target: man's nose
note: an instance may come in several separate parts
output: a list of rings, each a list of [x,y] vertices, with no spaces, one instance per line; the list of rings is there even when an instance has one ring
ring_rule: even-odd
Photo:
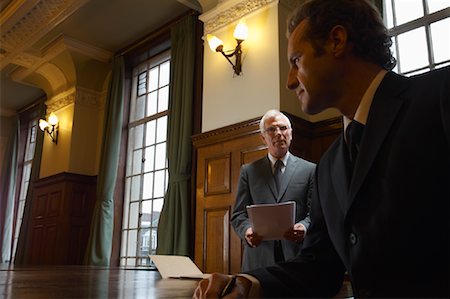
[[[286,83],[287,88],[291,90],[295,90],[299,85],[299,83],[295,75],[295,74],[294,70],[291,69],[288,74],[287,81],[287,85]]]

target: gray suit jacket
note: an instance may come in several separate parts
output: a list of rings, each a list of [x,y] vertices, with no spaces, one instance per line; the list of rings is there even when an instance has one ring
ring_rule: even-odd
[[[274,241],[263,241],[257,248],[251,248],[245,240],[245,232],[251,225],[247,215],[246,206],[254,204],[270,204],[291,201],[296,201],[296,223],[301,222],[307,229],[310,223],[309,214],[310,201],[313,183],[315,164],[309,162],[290,154],[288,160],[285,171],[282,178],[281,191],[277,197],[275,182],[273,175],[270,162],[267,156],[252,163],[248,164],[242,166],[238,185],[237,196],[231,219],[231,223],[235,231],[243,241],[244,245],[244,251],[242,265],[242,270],[245,271],[259,267],[274,265]],[[287,240],[282,240],[282,245],[284,256],[286,260],[294,257],[301,250],[301,245]]]

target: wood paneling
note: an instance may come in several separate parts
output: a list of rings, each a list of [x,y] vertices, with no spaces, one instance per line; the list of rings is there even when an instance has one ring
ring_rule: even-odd
[[[240,239],[235,233],[230,224],[231,213],[235,198],[240,169],[241,165],[251,162],[262,157],[267,154],[266,148],[259,135],[259,117],[251,120],[194,136],[193,142],[197,155],[195,226],[195,262],[201,270],[208,273],[213,272],[236,273],[240,272],[242,253],[242,244]],[[342,127],[341,117],[316,123],[311,123],[287,114],[291,120],[293,128],[293,139],[290,150],[294,154],[311,161],[317,162],[339,133]]]
[[[96,177],[66,173],[62,173],[57,175],[39,180],[34,185],[32,204],[32,214],[30,238],[30,245],[28,249],[28,263],[33,264],[82,264],[88,237],[90,224],[95,200]]]

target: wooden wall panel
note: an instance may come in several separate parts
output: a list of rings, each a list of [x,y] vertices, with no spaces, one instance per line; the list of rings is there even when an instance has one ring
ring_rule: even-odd
[[[202,271],[209,273],[213,272],[236,273],[240,272],[243,245],[240,239],[235,233],[230,224],[231,213],[235,198],[241,164],[249,163],[266,155],[266,148],[259,135],[259,117],[251,120],[194,136],[193,143],[196,150],[196,164],[195,221],[195,262]],[[342,125],[340,118],[317,123],[311,123],[287,114],[291,120],[294,131],[291,152],[308,160],[316,162],[340,132]]]
[[[96,177],[66,173],[62,173],[54,176],[42,179],[34,183],[33,197],[32,199],[30,237],[26,263],[35,264],[82,264],[88,237],[90,224],[95,203]]]

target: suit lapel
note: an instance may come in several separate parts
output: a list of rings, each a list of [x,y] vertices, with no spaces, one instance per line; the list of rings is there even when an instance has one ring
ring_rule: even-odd
[[[336,192],[337,197],[343,213],[345,214],[348,209],[350,205],[350,201],[348,200],[349,176],[349,163],[350,162],[346,163],[346,158],[348,161],[348,153],[344,139],[342,133],[339,137],[339,141],[337,145],[336,158],[331,166],[331,172],[333,185]]]
[[[280,191],[276,197],[277,198],[277,202],[281,202],[280,201],[284,194],[294,174],[297,167],[298,167],[299,163],[300,160],[296,158],[291,155],[290,154],[288,160],[281,182]]]
[[[375,95],[371,106],[363,136],[362,137],[360,150],[353,173],[349,191],[348,208],[352,203],[376,157],[379,151],[399,112],[403,102],[399,96],[400,92],[404,90],[407,80],[393,73],[388,73],[381,83]]]
[[[271,163],[268,157],[266,155],[265,160],[264,171],[264,175],[268,178],[267,180],[269,183],[269,188],[271,191],[273,195],[274,199],[277,199],[278,192],[277,191],[275,180],[273,175]]]

